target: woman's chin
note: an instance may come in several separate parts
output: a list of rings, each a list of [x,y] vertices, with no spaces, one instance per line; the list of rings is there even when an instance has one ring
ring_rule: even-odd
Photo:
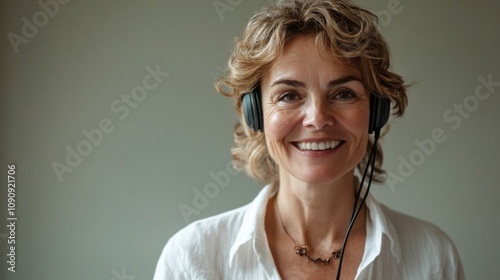
[[[343,176],[337,173],[330,170],[331,171],[317,172],[312,172],[305,174],[300,175],[302,176],[297,176],[297,179],[308,185],[326,185],[335,183],[335,182],[340,180]]]

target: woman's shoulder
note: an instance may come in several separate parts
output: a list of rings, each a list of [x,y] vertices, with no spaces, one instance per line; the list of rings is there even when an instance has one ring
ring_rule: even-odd
[[[230,238],[241,226],[248,204],[235,209],[231,210],[209,217],[198,220],[191,223],[180,230],[170,238],[168,243],[175,244],[184,248],[194,245],[199,246],[201,241],[204,245],[208,241],[214,244],[215,238],[220,240],[221,237]]]
[[[388,223],[397,234],[400,239],[410,238],[413,240],[417,239],[428,242],[441,243],[444,245],[447,243],[452,243],[450,238],[440,227],[433,223],[420,218],[403,213],[381,204],[380,206]]]
[[[391,270],[394,274],[388,279],[464,279],[463,269],[459,255],[451,238],[438,226],[428,221],[400,212],[382,204],[377,203],[375,200],[371,200],[369,204],[370,216],[373,226],[377,228],[376,232],[381,232],[388,238],[382,238],[382,249],[380,258],[385,264],[389,258],[396,257],[397,263]]]
[[[433,223],[392,209],[384,205],[379,206],[385,217],[388,229],[393,240],[397,245],[401,253],[400,264],[409,271],[415,270],[417,274],[425,271],[429,272],[429,279],[464,279],[464,274],[460,258],[457,250],[451,238],[440,227]]]
[[[155,280],[176,279],[218,279],[222,272],[222,265],[228,257],[229,248],[233,242],[242,223],[247,207],[243,206],[236,209],[232,210],[213,216],[195,221],[184,227],[172,236],[164,247],[158,262],[155,274]]]
[[[247,204],[231,210],[209,217],[194,221],[177,232],[170,240],[183,243],[187,242],[191,242],[191,240],[202,241],[207,239],[212,243],[214,235],[215,236],[227,244],[228,239],[234,239],[241,227],[244,221],[251,224],[256,224],[262,217],[261,209],[265,207],[270,196],[273,194],[274,190],[271,186],[265,186],[252,201]]]

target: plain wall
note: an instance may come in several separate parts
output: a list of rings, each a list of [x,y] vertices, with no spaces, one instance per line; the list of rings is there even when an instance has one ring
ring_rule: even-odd
[[[161,250],[169,237],[189,222],[241,206],[252,200],[262,186],[228,168],[233,127],[237,120],[232,101],[216,93],[213,86],[216,77],[223,74],[234,37],[241,33],[248,20],[266,1],[222,0],[230,9],[218,15],[213,1],[99,1],[93,0],[51,5],[52,15],[47,15],[38,1],[4,1],[0,4],[1,22],[0,114],[1,178],[0,220],[7,225],[7,164],[16,163],[16,273],[7,271],[8,235],[6,225],[0,226],[1,279],[151,279]],[[381,29],[391,48],[394,69],[413,85],[409,91],[409,106],[404,118],[390,120],[391,130],[382,140],[386,167],[393,181],[374,187],[373,192],[380,201],[398,210],[435,223],[448,233],[458,247],[468,279],[495,279],[497,275],[500,228],[500,189],[497,180],[500,130],[499,125],[500,85],[479,88],[480,99],[475,95],[481,79],[500,81],[500,1],[358,0],[359,4],[382,16]],[[141,96],[139,91],[149,67],[169,74],[159,78],[155,88]],[[94,131],[102,125],[108,132],[91,143],[81,131]],[[79,148],[85,155],[79,161],[67,151]],[[9,34],[25,38],[21,45],[11,44]],[[53,164],[68,168],[58,179]],[[213,178],[229,173],[227,185]],[[141,101],[124,101],[133,91]],[[35,21],[36,32],[22,26]],[[189,216],[181,214],[180,209],[191,209]],[[202,192],[209,193],[205,201],[199,197]]]

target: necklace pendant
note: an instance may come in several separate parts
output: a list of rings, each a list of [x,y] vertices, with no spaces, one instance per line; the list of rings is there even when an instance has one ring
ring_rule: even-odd
[[[325,265],[331,264],[330,263],[331,258],[323,259],[320,257],[313,258],[308,255],[307,254],[308,260],[309,262],[318,263],[322,263]]]
[[[321,257],[317,257],[313,258],[308,254],[309,248],[306,244],[301,246],[296,246],[294,247],[295,253],[299,255],[300,256],[305,256],[308,258],[308,262],[313,263],[323,263],[324,265],[328,265],[331,263],[331,259],[339,259],[342,253],[342,249],[339,249],[332,252],[330,257],[323,259]]]
[[[338,250],[332,252],[331,256],[328,260],[331,258],[336,259],[340,258],[342,251],[342,249],[338,249]]]
[[[298,254],[300,256],[308,255],[308,250],[309,250],[308,246],[304,245],[302,246],[296,246],[294,247],[296,254]]]

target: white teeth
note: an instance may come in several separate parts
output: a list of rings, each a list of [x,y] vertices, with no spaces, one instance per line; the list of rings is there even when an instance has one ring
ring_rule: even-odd
[[[318,150],[318,144],[319,143],[313,142],[311,146],[311,149],[314,150]]]
[[[341,144],[341,141],[328,141],[326,142],[300,142],[297,144],[300,150],[321,150],[332,149],[336,147]]]

